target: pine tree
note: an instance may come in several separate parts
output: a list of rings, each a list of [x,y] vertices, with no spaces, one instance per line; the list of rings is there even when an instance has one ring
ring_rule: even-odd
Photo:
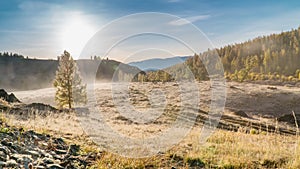
[[[58,69],[56,73],[56,79],[55,79],[53,84],[56,89],[55,100],[57,103],[59,108],[63,108],[66,107],[70,109],[75,105],[73,104],[79,104],[81,103],[86,104],[87,100],[86,87],[87,86],[82,84],[82,81],[75,62],[70,54],[66,51],[64,51],[64,55],[63,53],[59,58],[59,65]]]

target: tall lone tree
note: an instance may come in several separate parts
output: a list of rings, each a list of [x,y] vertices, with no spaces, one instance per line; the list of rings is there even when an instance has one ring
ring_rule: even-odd
[[[59,66],[57,71],[56,72],[56,77],[53,84],[56,89],[55,100],[56,101],[59,108],[67,108],[71,109],[74,105],[75,104],[86,104],[87,100],[86,87],[86,85],[82,84],[82,81],[75,62],[70,54],[66,51],[64,51],[64,55],[63,53],[59,58]]]

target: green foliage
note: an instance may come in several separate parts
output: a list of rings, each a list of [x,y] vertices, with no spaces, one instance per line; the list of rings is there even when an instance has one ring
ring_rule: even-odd
[[[299,79],[297,80],[300,80],[300,69],[297,69],[295,73],[295,77]]]
[[[137,75],[135,78],[136,73],[141,72],[143,72],[141,70],[135,67],[124,64],[117,61],[111,60],[102,59],[97,70],[96,77],[97,80],[101,80],[105,79],[109,80],[113,79],[117,81],[137,81]]]
[[[300,57],[299,53],[300,31],[300,26],[298,29],[287,32],[283,32],[280,34],[274,34],[267,36],[259,37],[240,44],[229,45],[215,50],[220,57],[224,68],[226,78],[242,82],[245,80],[269,80],[292,81],[300,80]],[[208,80],[208,75],[204,66],[205,65],[209,65],[209,56],[215,54],[213,50],[209,50],[198,55],[196,54],[192,57],[188,58],[184,64],[174,66],[168,69],[173,71],[175,77],[185,77],[187,73],[184,68],[185,63],[191,71],[197,80]],[[215,69],[219,69],[221,66],[213,65]]]
[[[205,163],[199,158],[192,158],[188,157],[186,160],[186,163],[191,167],[200,167],[198,168],[202,167],[202,169],[205,165]]]
[[[81,78],[79,74],[78,69],[75,62],[71,56],[67,51],[64,51],[64,54],[59,57],[59,65],[58,69],[56,73],[56,78],[53,84],[56,89],[55,99],[58,105],[58,107],[62,108],[66,107],[71,108],[76,104],[80,104],[81,103],[85,104],[87,100],[86,87],[86,85],[83,85],[82,82]]]
[[[6,127],[0,127],[0,132],[3,133],[9,133],[10,131],[10,129]]]
[[[258,134],[258,131],[255,129],[251,129],[250,132],[250,134]]]
[[[147,75],[140,75],[143,76],[143,80],[150,82],[163,82],[172,81],[174,80],[171,75],[167,72],[162,70],[157,70],[159,71],[148,72]]]
[[[200,81],[201,80],[208,80],[208,74],[205,67],[203,63],[203,61],[207,62],[209,61],[205,58],[214,53],[209,52],[202,55],[198,55],[196,54],[192,57],[187,58],[187,60],[182,64],[178,64],[165,69],[165,71],[171,76],[169,76],[163,80],[165,81],[166,79],[167,81],[182,80],[191,80],[195,79]],[[213,65],[215,66],[214,69],[218,69],[219,68],[218,65]]]

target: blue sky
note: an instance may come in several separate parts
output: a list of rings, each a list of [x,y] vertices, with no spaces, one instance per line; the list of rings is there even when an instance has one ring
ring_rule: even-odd
[[[218,47],[233,43],[242,42],[255,37],[298,28],[300,24],[300,1],[296,0],[282,1],[275,1],[267,0],[263,1],[253,0],[249,1],[235,0],[151,0],[130,0],[126,1],[120,0],[97,0],[77,1],[65,0],[67,1],[55,0],[47,1],[25,0],[1,0],[0,5],[0,51],[6,51],[19,53],[29,57],[44,58],[55,58],[62,53],[64,49],[69,50],[74,57],[78,57],[86,43],[96,32],[112,21],[121,17],[135,13],[152,12],[166,13],[186,19],[172,22],[174,30],[178,28],[186,38],[193,37],[190,32],[182,27],[188,20],[203,32],[212,43],[214,47]],[[123,57],[137,49],[125,52],[123,51],[135,45],[140,45],[145,41],[141,38],[122,47],[123,48],[113,53],[115,59],[123,60],[117,57]],[[173,49],[170,53],[164,51],[166,57],[171,53],[174,55],[190,55],[189,51]],[[197,49],[197,53],[203,51],[207,46],[196,43],[192,45],[205,46],[205,47]],[[126,28],[122,26],[118,29],[131,29],[130,24],[126,24]],[[110,36],[102,37],[102,41],[109,40]],[[159,41],[155,41],[156,49],[160,45]],[[167,44],[163,39],[161,45]],[[174,46],[171,42],[168,46]],[[140,58],[130,60],[142,60]],[[147,22],[146,19],[140,22]],[[155,26],[155,22],[150,23]]]

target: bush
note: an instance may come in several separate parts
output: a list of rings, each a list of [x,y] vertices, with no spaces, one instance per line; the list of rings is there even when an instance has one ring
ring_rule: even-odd
[[[190,167],[204,167],[205,165],[205,163],[199,158],[192,158],[188,157],[186,161],[186,162],[189,166]]]
[[[3,127],[4,128],[0,128],[0,132],[3,133],[8,133],[10,131],[9,128]]]
[[[294,79],[294,77],[293,76],[289,76],[288,79],[288,81],[293,81]]]
[[[250,134],[258,134],[258,131],[255,129],[251,129],[250,132]]]

